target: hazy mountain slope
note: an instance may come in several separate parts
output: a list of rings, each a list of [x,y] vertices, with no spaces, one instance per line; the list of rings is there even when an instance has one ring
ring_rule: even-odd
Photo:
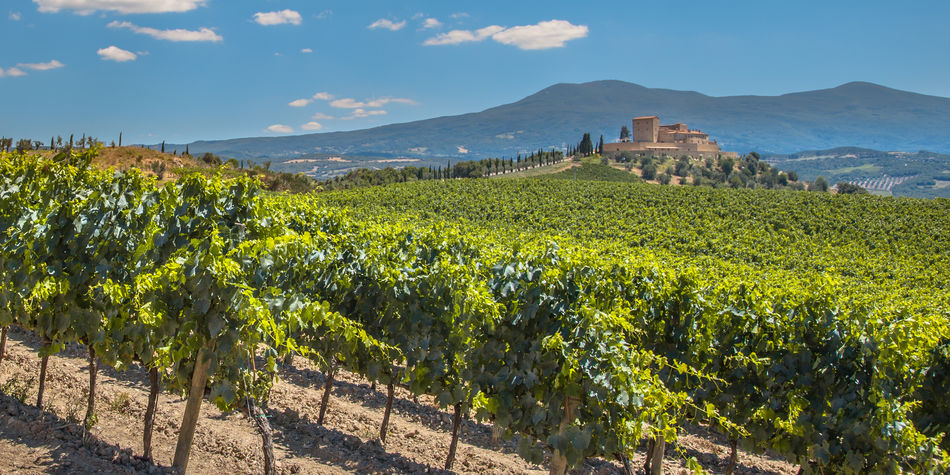
[[[620,81],[598,81],[581,84],[557,84],[516,102],[473,113],[384,126],[356,131],[196,142],[190,145],[192,153],[211,152],[237,158],[269,157],[277,160],[313,154],[353,154],[387,156],[475,158],[513,154],[577,142],[583,133],[604,134],[605,141],[616,141],[621,126],[637,115],[659,115],[663,123],[683,122],[707,132],[726,149],[743,153],[753,150],[787,153],[805,149],[824,149],[845,145],[887,150],[931,150],[948,154],[950,148],[950,99],[901,91],[869,83],[854,82],[830,89],[771,96],[747,96],[713,97],[694,92],[649,88]]]

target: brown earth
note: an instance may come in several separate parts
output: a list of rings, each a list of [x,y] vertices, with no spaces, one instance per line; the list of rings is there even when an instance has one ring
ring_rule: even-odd
[[[169,473],[185,400],[167,392],[160,397],[153,439],[154,463],[136,457],[142,453],[142,423],[147,401],[147,375],[137,366],[121,372],[106,368],[100,371],[97,386],[97,424],[86,434],[81,426],[88,389],[86,351],[81,345],[71,345],[63,352],[50,358],[43,412],[34,407],[39,369],[39,340],[32,334],[13,327],[7,343],[7,352],[0,366],[0,473]],[[346,372],[337,377],[324,426],[316,424],[324,377],[309,361],[296,357],[291,365],[282,368],[267,410],[272,428],[279,473],[327,474],[346,473],[441,473],[450,441],[451,415],[433,406],[432,398],[422,395],[416,403],[408,392],[398,387],[386,445],[379,444],[378,430],[386,400],[384,387],[374,391],[368,382]],[[245,416],[237,413],[223,414],[206,401],[203,405],[189,464],[189,473],[262,473],[261,439]],[[491,425],[464,420],[454,469],[458,473],[547,473],[547,465],[530,465],[516,454],[517,441],[493,442]],[[664,473],[688,473],[680,453],[697,458],[709,471],[722,472],[729,456],[726,439],[704,427],[691,427],[674,448],[667,447]],[[797,468],[773,457],[740,452],[738,473],[795,474]],[[590,458],[571,472],[575,474],[601,474],[620,473],[620,465],[611,461]],[[631,464],[641,470],[645,456],[642,444]]]

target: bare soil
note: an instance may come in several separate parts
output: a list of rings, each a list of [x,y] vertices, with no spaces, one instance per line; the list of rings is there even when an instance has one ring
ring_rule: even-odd
[[[50,359],[43,411],[34,407],[39,369],[39,341],[33,334],[12,327],[0,371],[0,473],[176,473],[171,464],[185,402],[180,396],[164,393],[160,397],[153,438],[154,461],[141,460],[143,419],[147,402],[147,373],[137,366],[121,372],[106,368],[100,370],[97,386],[97,424],[86,433],[81,426],[88,390],[86,348],[75,344]],[[350,373],[338,374],[324,426],[316,424],[324,377],[311,363],[299,357],[281,370],[280,380],[274,387],[267,411],[273,430],[278,473],[327,474],[350,473],[450,473],[442,470],[450,441],[451,415],[435,407],[431,397],[413,398],[407,391],[397,388],[386,445],[379,443],[378,432],[386,400],[384,386],[373,390],[368,382]],[[223,414],[207,401],[203,404],[189,464],[189,473],[262,473],[261,438],[243,414]],[[454,468],[455,473],[547,473],[547,465],[531,465],[516,454],[517,441],[493,441],[491,425],[464,420]],[[668,444],[664,473],[688,473],[681,454],[696,457],[707,470],[717,473],[725,469],[729,454],[727,439],[703,427],[691,427],[672,449]],[[777,458],[740,452],[737,473],[792,474],[797,468]],[[571,472],[575,474],[620,474],[619,463],[591,458]],[[642,444],[631,464],[641,472],[645,455]]]

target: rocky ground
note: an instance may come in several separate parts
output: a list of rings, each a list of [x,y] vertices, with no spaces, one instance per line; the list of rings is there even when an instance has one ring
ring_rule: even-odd
[[[89,386],[85,348],[75,344],[50,359],[43,411],[34,407],[40,361],[36,354],[40,342],[33,334],[11,328],[5,357],[0,366],[0,473],[174,473],[170,468],[185,402],[180,396],[164,393],[160,398],[153,438],[154,462],[142,460],[142,424],[147,402],[147,374],[138,367],[119,372],[103,367],[97,385],[97,424],[86,433],[81,426]],[[441,473],[450,442],[451,416],[433,406],[431,397],[419,397],[416,402],[406,390],[397,389],[386,445],[379,443],[378,432],[386,400],[384,387],[373,390],[367,381],[346,372],[337,377],[324,426],[316,424],[324,376],[307,361],[298,357],[280,373],[281,380],[275,385],[268,408],[279,472],[310,474],[363,473]],[[261,439],[245,416],[237,413],[224,415],[208,402],[204,403],[189,464],[189,473],[262,473]],[[491,425],[464,421],[454,471],[458,473],[547,473],[547,465],[531,465],[517,455],[515,441],[493,441]],[[667,447],[664,473],[687,473],[681,454],[696,457],[711,473],[724,470],[729,453],[726,439],[702,427],[694,427],[677,442],[678,450]],[[792,474],[798,469],[777,458],[740,452],[738,473]],[[619,474],[621,466],[614,462],[591,458],[571,473],[580,474]],[[635,467],[643,467],[643,447],[631,461]]]

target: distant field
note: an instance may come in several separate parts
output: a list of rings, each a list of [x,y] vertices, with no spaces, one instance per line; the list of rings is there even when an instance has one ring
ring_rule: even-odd
[[[877,165],[869,164],[862,164],[862,165],[850,167],[845,167],[832,170],[829,170],[830,173],[842,175],[860,173],[872,174],[876,174],[880,173],[883,169],[883,167]]]
[[[895,196],[905,196],[923,198],[950,197],[950,188],[939,180],[950,173],[950,156],[926,151],[912,152],[890,152],[850,147],[843,147],[829,150],[811,151],[788,155],[764,155],[765,160],[784,170],[795,170],[802,179],[811,181],[821,175],[831,183],[848,182],[863,186],[872,191],[891,193]]]

